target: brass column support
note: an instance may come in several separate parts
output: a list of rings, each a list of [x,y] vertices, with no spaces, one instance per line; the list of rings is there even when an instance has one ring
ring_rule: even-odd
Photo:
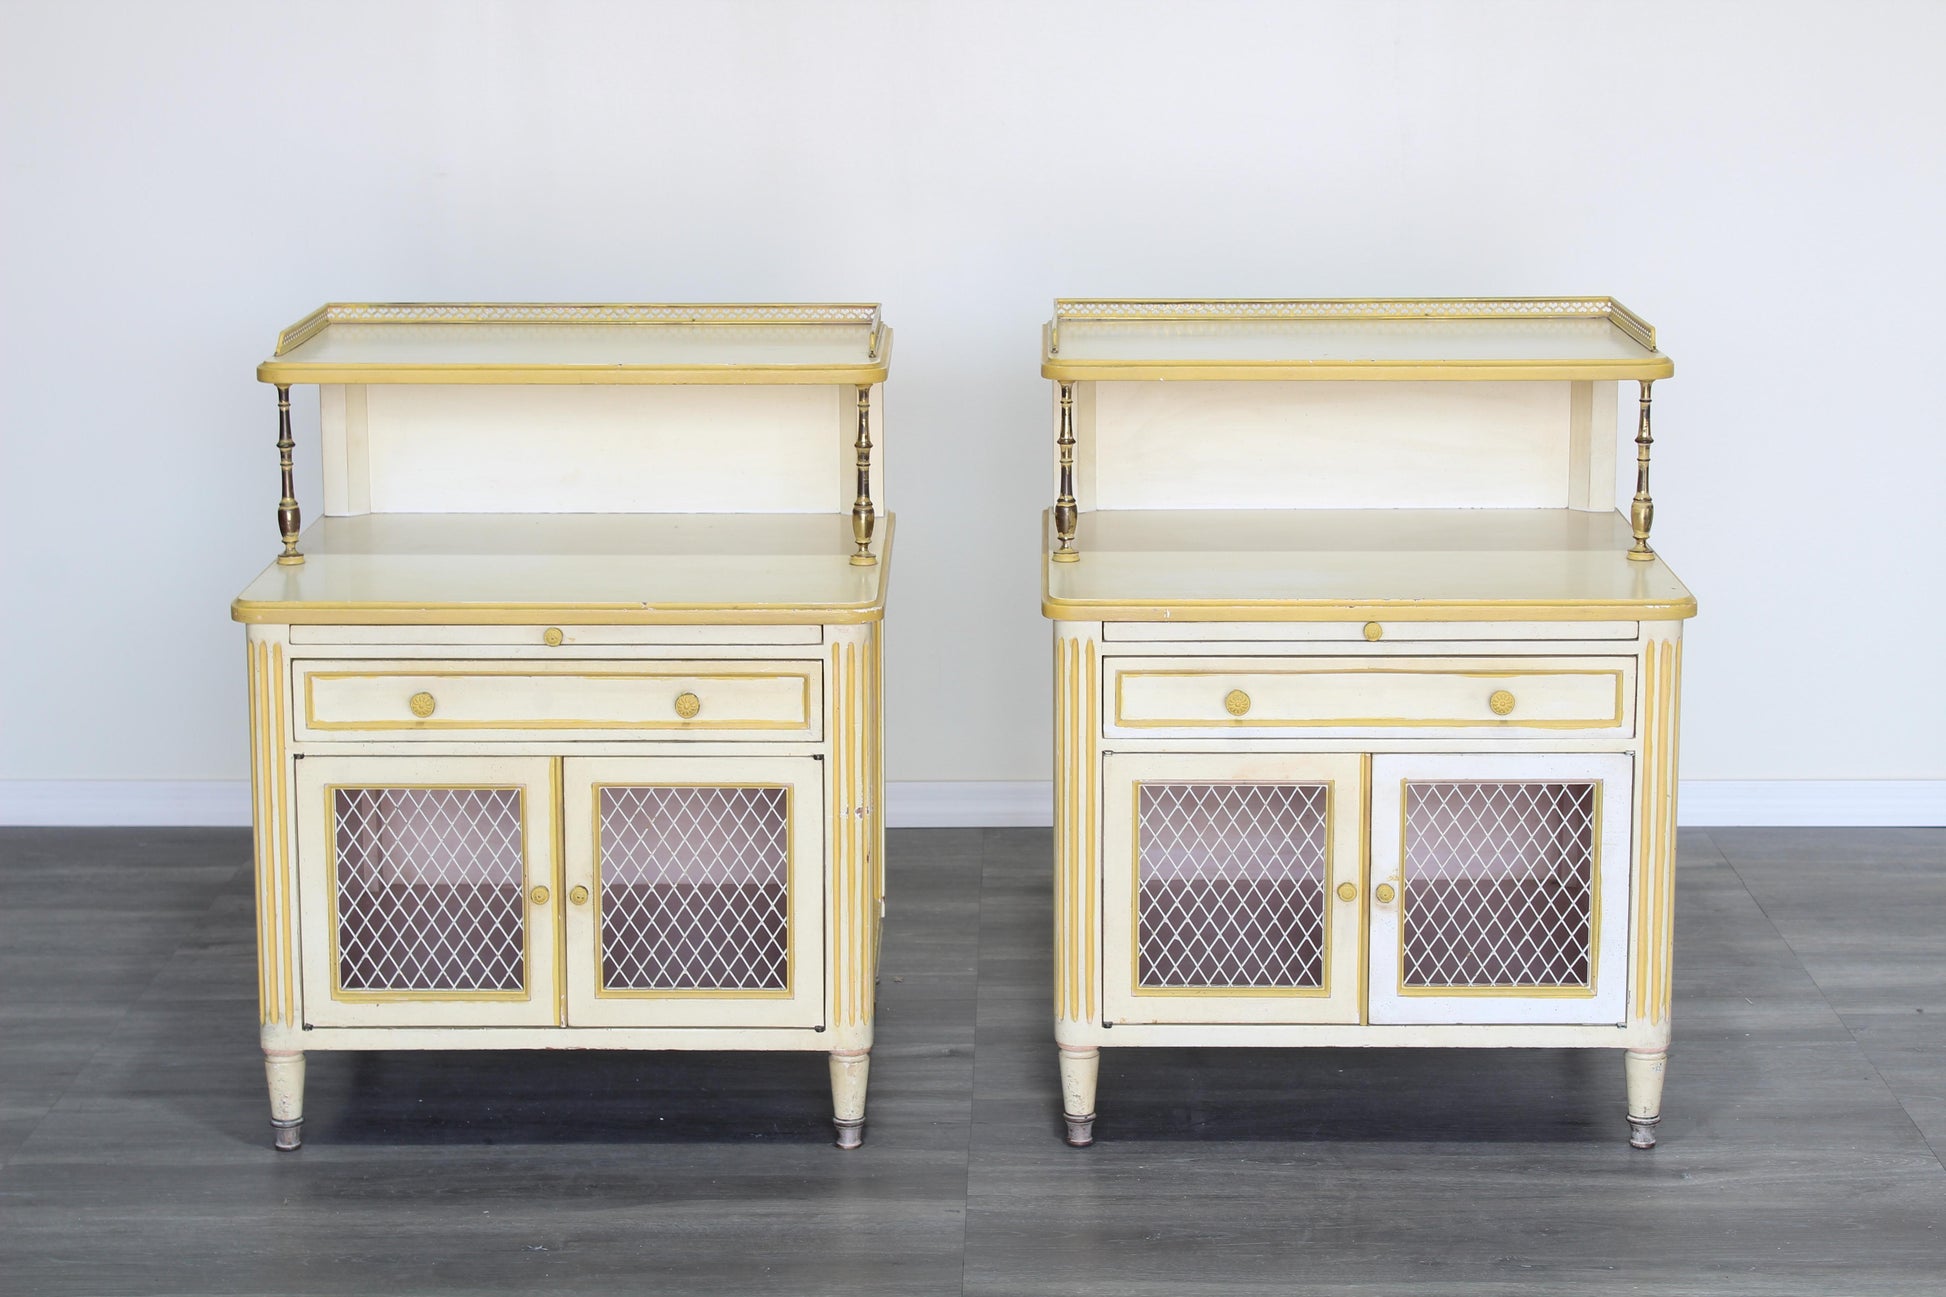
[[[1635,441],[1637,448],[1637,482],[1630,512],[1634,543],[1627,556],[1632,560],[1647,561],[1655,556],[1648,543],[1654,515],[1654,507],[1650,492],[1650,462],[1652,441],[1651,424],[1651,390],[1653,380],[1640,380],[1638,429]]]
[[[857,390],[857,432],[855,445],[856,494],[852,510],[852,531],[858,550],[850,556],[850,564],[857,566],[875,565],[878,559],[868,550],[874,533],[875,519],[873,503],[870,497],[870,476],[872,444],[870,438],[870,385],[860,385]]]
[[[1059,493],[1053,512],[1058,545],[1050,557],[1057,562],[1077,562],[1080,554],[1071,547],[1077,530],[1078,514],[1073,482],[1075,436],[1073,425],[1073,384],[1065,382],[1060,385],[1060,411],[1057,444],[1059,451]]]
[[[293,441],[291,426],[289,385],[278,385],[276,389],[278,402],[279,436],[277,447],[279,454],[282,494],[278,509],[278,521],[284,549],[275,561],[281,565],[299,565],[305,561],[297,546],[301,520],[299,506],[294,494]]]

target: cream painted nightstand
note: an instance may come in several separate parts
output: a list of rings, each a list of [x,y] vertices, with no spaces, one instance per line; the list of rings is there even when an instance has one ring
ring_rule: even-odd
[[[1631,1142],[1652,1146],[1668,1044],[1680,636],[1695,600],[1649,546],[1650,384],[1673,373],[1649,326],[1610,298],[1483,301],[1060,301],[1044,338],[1042,374],[1056,382],[1060,497],[1046,520],[1043,611],[1056,625],[1056,1028],[1069,1143],[1092,1142],[1099,1049],[1144,1046],[1606,1046],[1624,1051]],[[1619,386],[1639,384],[1637,488],[1629,517],[1615,511]]]
[[[893,532],[874,449],[892,338],[875,306],[445,305],[328,305],[287,331],[257,375],[279,393],[283,552],[233,604],[247,628],[255,824],[261,1030],[278,1148],[298,1147],[306,1051],[417,1048],[813,1050],[829,1054],[839,1146],[861,1142],[883,892],[879,635]],[[325,518],[301,534],[293,487],[290,388],[319,386]]]

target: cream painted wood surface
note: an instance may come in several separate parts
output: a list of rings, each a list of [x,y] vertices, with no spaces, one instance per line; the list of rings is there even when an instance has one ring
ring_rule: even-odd
[[[404,662],[378,660],[353,664],[302,662],[296,668],[297,738],[324,741],[384,733],[396,738],[547,737],[567,742],[605,731],[629,731],[671,739],[793,739],[813,742],[821,736],[821,667],[816,662],[666,662],[654,664],[592,661],[515,665],[442,661]]]
[[[1587,496],[1571,482],[1569,441],[1560,434],[1570,414],[1570,383],[1432,383],[1373,384],[1349,382],[1259,384],[1232,382],[1106,382],[1094,384],[1094,469],[1090,493],[1076,496],[1085,510],[1324,508],[1561,508]],[[1612,401],[1607,455],[1613,458]]]
[[[820,1028],[826,1019],[822,894],[825,790],[822,763],[814,758],[685,758],[644,756],[623,758],[568,758],[564,764],[564,826],[566,903],[566,1023],[571,1027]],[[782,992],[723,990],[629,990],[608,985],[603,973],[603,953],[614,920],[604,890],[612,838],[605,836],[598,801],[602,789],[697,788],[778,788],[786,793],[788,985]],[[718,825],[700,825],[697,833],[723,833]],[[576,888],[586,888],[587,898],[578,902]]]
[[[557,943],[559,938],[555,896],[557,811],[549,759],[498,756],[310,757],[294,763],[295,819],[304,980],[303,1021],[317,1026],[400,1027],[552,1026],[558,1023]],[[522,874],[519,885],[522,984],[517,992],[372,990],[344,990],[340,975],[340,847],[354,828],[342,825],[334,803],[338,789],[416,789],[514,788],[520,794]],[[535,901],[535,887],[549,888],[546,901]]]
[[[1357,1023],[1361,1014],[1361,970],[1364,960],[1364,788],[1359,755],[1291,755],[1110,754],[1103,759],[1102,888],[1103,1013],[1119,1030],[1124,1023]],[[1319,931],[1321,976],[1316,986],[1176,987],[1145,985],[1137,959],[1139,892],[1142,881],[1139,800],[1144,785],[1299,783],[1326,787],[1324,837],[1327,847],[1321,886],[1323,921]],[[1267,934],[1237,931],[1226,938],[1241,943]]]
[[[1045,564],[1043,608],[1047,616],[1156,622],[1186,620],[1496,620],[1581,619],[1605,621],[1684,617],[1694,614],[1694,598],[1662,561],[1634,562],[1625,557],[1633,539],[1622,515],[1571,510],[1278,510],[1106,510],[1081,513],[1076,542],[1080,561]]]
[[[1197,658],[1107,659],[1103,711],[1106,736],[1193,736],[1213,730],[1273,735],[1283,732],[1359,736],[1370,732],[1492,735],[1529,730],[1625,734],[1632,728],[1633,660],[1628,658],[1483,657],[1462,659],[1387,658],[1382,664],[1354,659],[1308,659],[1300,664],[1277,658]]]
[[[565,626],[517,625],[352,625],[306,624],[291,627],[290,640],[293,645],[373,646],[484,646],[533,649],[537,647],[564,655],[619,646],[814,645],[822,643],[822,629],[815,625],[668,625],[606,626],[573,624]]]
[[[805,385],[685,386],[331,385],[319,388],[325,514],[331,516],[400,512],[633,513],[848,513],[855,495],[856,389]],[[882,449],[882,388],[873,388],[870,416],[875,451]],[[875,453],[870,471],[872,499],[883,499],[883,453]]]
[[[1376,755],[1372,763],[1370,877],[1373,890],[1388,884],[1397,894],[1390,904],[1374,904],[1371,924],[1370,1021],[1377,1023],[1511,1023],[1622,1024],[1626,1018],[1632,809],[1632,761],[1626,754],[1509,754]],[[1560,991],[1502,986],[1444,994],[1405,986],[1402,949],[1407,907],[1413,903],[1414,883],[1404,875],[1405,785],[1425,781],[1459,781],[1471,783],[1594,783],[1597,789],[1593,841],[1598,844],[1590,920],[1592,977],[1585,989],[1565,985]],[[1510,923],[1487,928],[1480,940],[1500,940],[1514,946],[1539,939]],[[1487,823],[1478,830],[1499,850],[1512,851],[1511,825]]]
[[[371,625],[388,621],[448,625],[476,621],[539,625],[670,620],[719,625],[759,619],[802,624],[873,620],[882,613],[894,523],[889,513],[879,517],[873,566],[853,566],[850,519],[836,514],[669,515],[665,514],[376,514],[320,520],[302,536],[303,565],[267,567],[236,600],[232,614],[245,621]]]

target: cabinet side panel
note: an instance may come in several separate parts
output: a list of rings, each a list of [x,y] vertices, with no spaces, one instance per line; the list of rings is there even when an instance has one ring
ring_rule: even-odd
[[[366,389],[366,425],[370,478],[369,508],[374,512],[829,512],[844,491],[832,438],[840,392],[856,398],[855,389],[815,385],[581,386],[373,385]]]
[[[1410,382],[1396,383],[1106,382],[1093,385],[1093,507],[1099,509],[1566,507],[1570,465],[1570,383]]]

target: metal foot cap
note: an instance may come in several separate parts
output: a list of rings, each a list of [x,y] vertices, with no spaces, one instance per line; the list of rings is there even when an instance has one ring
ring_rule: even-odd
[[[279,1151],[295,1151],[302,1146],[301,1130],[303,1121],[299,1118],[286,1120],[272,1119],[271,1123],[274,1133],[274,1147]]]
[[[1089,1147],[1094,1142],[1093,1129],[1095,1113],[1082,1116],[1064,1115],[1066,1126],[1065,1142],[1072,1147]]]
[[[841,1119],[833,1119],[836,1132],[836,1147],[845,1150],[854,1150],[862,1147],[864,1120],[860,1119],[853,1120]]]
[[[1660,1120],[1659,1115],[1655,1117],[1639,1118],[1632,1116],[1628,1118],[1630,1129],[1630,1145],[1638,1149],[1650,1149],[1656,1146],[1656,1129]]]

